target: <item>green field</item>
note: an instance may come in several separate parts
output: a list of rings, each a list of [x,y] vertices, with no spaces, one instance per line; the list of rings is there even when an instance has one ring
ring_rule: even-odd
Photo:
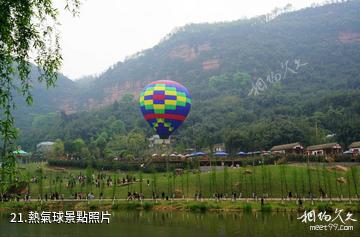
[[[67,169],[49,166],[45,163],[32,164],[20,165],[18,177],[21,180],[29,180],[34,177],[38,178],[38,182],[30,182],[29,186],[31,198],[37,198],[42,191],[43,195],[57,192],[64,195],[64,198],[73,198],[72,194],[76,192],[87,193],[92,192],[97,199],[102,191],[104,198],[112,198],[114,194],[116,199],[126,198],[128,192],[143,193],[145,198],[151,198],[154,191],[160,197],[162,192],[169,196],[194,198],[196,193],[200,193],[203,198],[210,198],[216,192],[230,197],[233,192],[244,197],[263,196],[276,198],[287,197],[290,191],[293,197],[309,197],[309,191],[317,198],[322,194],[329,198],[340,197],[346,199],[350,197],[357,198],[360,191],[358,182],[360,177],[360,166],[356,164],[342,166],[316,163],[308,165],[302,164],[251,166],[237,168],[233,167],[219,167],[215,170],[213,166],[209,171],[201,172],[194,170],[185,171],[177,176],[172,173],[108,172],[101,172],[97,170],[83,169]],[[112,186],[107,186],[107,179],[121,180],[128,175],[136,179],[130,183],[118,183]],[[81,184],[75,177],[83,175],[91,178]],[[102,177],[99,181],[100,185],[96,186],[94,181],[101,173]],[[72,188],[67,186],[70,180],[76,180]],[[41,166],[43,172],[38,172]]]

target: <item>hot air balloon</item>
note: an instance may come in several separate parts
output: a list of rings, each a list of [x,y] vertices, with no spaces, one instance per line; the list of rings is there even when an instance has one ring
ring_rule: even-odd
[[[140,94],[140,103],[141,111],[145,119],[157,133],[161,139],[168,139],[170,134],[176,130],[185,120],[191,108],[191,97],[189,91],[184,86],[177,82],[169,80],[158,80],[147,85]]]

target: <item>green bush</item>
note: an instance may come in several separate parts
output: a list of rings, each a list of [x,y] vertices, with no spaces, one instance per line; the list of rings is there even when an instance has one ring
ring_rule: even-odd
[[[248,203],[247,203],[243,205],[245,206],[243,208],[244,212],[251,212],[252,210],[252,205]]]
[[[89,206],[89,210],[93,211],[98,209],[99,205],[98,207],[98,204],[91,203]]]
[[[116,203],[112,205],[112,209],[115,210],[135,210],[140,208],[143,206],[138,202],[127,202],[125,203]]]
[[[119,210],[120,208],[120,207],[119,203],[114,203],[111,208],[113,209],[111,210]]]
[[[261,206],[261,212],[271,212],[272,210],[272,206],[269,204],[265,204]]]
[[[194,204],[190,204],[187,206],[187,210],[188,209],[193,212],[206,212],[208,208],[206,205],[207,204],[201,203],[196,203]]]
[[[333,208],[332,207],[329,203],[321,203],[317,205],[317,210],[322,212],[326,211],[327,212],[333,212]]]
[[[148,210],[147,211],[152,209],[154,205],[154,203],[148,202],[144,202],[143,207],[144,210]]]
[[[15,202],[11,204],[11,207],[18,210],[21,209],[23,209],[25,205],[25,203],[23,202]]]

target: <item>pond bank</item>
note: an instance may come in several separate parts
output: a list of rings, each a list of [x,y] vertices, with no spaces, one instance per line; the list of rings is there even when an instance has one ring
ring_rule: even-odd
[[[63,211],[70,210],[74,211],[81,210],[88,210],[92,211],[99,210],[135,210],[158,211],[180,211],[203,212],[209,211],[226,212],[303,212],[306,210],[314,210],[332,212],[336,210],[336,208],[356,213],[360,213],[360,201],[355,201],[350,202],[348,201],[303,201],[302,205],[299,205],[295,200],[289,201],[265,201],[263,206],[260,201],[247,201],[243,200],[237,201],[222,201],[206,200],[202,201],[188,200],[164,201],[165,200],[153,201],[154,200],[138,201],[116,200],[115,201],[107,200],[93,200],[89,201],[83,200],[76,201],[45,201],[17,202],[13,201],[9,202],[0,202],[0,212],[27,211],[33,210],[42,211]]]

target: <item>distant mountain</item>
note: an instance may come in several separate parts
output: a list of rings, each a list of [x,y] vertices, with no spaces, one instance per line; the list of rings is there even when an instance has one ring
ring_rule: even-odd
[[[170,79],[180,82],[188,88],[193,98],[193,106],[188,120],[177,134],[182,136],[179,142],[190,146],[205,147],[226,140],[229,147],[242,147],[246,149],[255,149],[268,148],[275,144],[300,141],[306,143],[311,143],[323,141],[319,134],[336,133],[336,138],[345,145],[352,139],[360,139],[354,132],[360,130],[359,116],[360,112],[360,1],[349,1],[289,12],[275,13],[250,19],[214,24],[193,24],[185,26],[169,35],[153,48],[137,53],[123,62],[119,62],[98,77],[80,82],[72,82],[62,76],[56,88],[49,91],[35,85],[35,105],[32,109],[26,108],[29,114],[35,111],[39,114],[63,110],[66,115],[78,111],[90,111],[96,108],[95,112],[74,115],[71,122],[67,122],[59,117],[57,121],[64,126],[74,126],[74,120],[81,131],[81,120],[86,118],[116,115],[119,120],[127,120],[126,116],[119,114],[122,107],[112,110],[110,106],[127,94],[132,94],[136,100],[141,89],[149,82],[161,79]],[[95,133],[69,131],[66,135],[60,131],[45,132],[37,131],[37,140],[61,138],[72,139],[80,137],[89,142],[101,132],[102,124]],[[133,119],[127,129],[140,128],[151,134],[143,121],[135,103],[134,108],[126,114]],[[34,142],[25,142],[32,147]],[[315,123],[320,131],[315,131]],[[25,108],[20,107],[21,114]]]
[[[79,86],[75,82],[64,76],[60,74],[58,75],[58,79],[56,83],[56,87],[45,88],[47,86],[43,83],[39,83],[37,80],[39,73],[38,69],[33,65],[31,69],[30,77],[32,82],[32,87],[31,94],[33,95],[34,103],[32,106],[28,106],[25,102],[25,100],[20,94],[16,94],[15,98],[16,104],[16,109],[14,112],[16,119],[16,125],[22,129],[28,129],[31,125],[33,118],[37,115],[41,115],[61,110],[70,111],[74,110],[73,106],[75,97],[79,90]]]
[[[129,91],[136,95],[148,82],[160,79],[170,79],[179,81],[196,90],[207,85],[209,78],[214,75],[231,74],[238,72],[245,72],[256,78],[266,76],[267,72],[279,70],[282,62],[290,61],[300,59],[308,63],[306,70],[297,80],[288,80],[286,84],[296,84],[294,88],[298,89],[298,83],[310,83],[320,88],[325,84],[319,79],[320,73],[323,77],[331,72],[330,78],[325,79],[332,82],[334,88],[358,88],[358,78],[354,78],[352,73],[343,73],[358,71],[360,34],[359,1],[340,4],[333,4],[315,8],[309,8],[295,12],[285,13],[267,22],[268,17],[264,16],[247,20],[241,20],[227,23],[209,24],[195,24],[186,26],[169,36],[153,48],[138,53],[124,62],[115,65],[92,82],[92,86],[83,94],[82,107],[91,108],[100,105],[107,105],[119,99]],[[334,66],[344,68],[333,73]],[[342,81],[334,80],[339,77],[341,72]]]

